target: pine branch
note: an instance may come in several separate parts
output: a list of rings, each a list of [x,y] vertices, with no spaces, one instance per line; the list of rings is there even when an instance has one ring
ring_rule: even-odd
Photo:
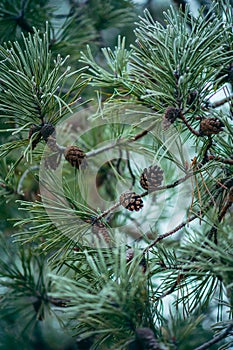
[[[225,159],[217,156],[211,155],[209,155],[208,158],[208,160],[214,160],[218,162],[226,164],[233,165],[233,159]]]
[[[186,220],[180,224],[170,231],[167,232],[161,235],[149,245],[144,249],[144,252],[146,252],[150,250],[150,248],[154,247],[156,244],[165,238],[166,238],[172,235],[177,232],[184,227],[189,223],[191,222],[200,216],[201,212],[200,210],[198,213],[190,217]]]
[[[233,96],[231,93],[230,95],[225,97],[220,100],[210,103],[207,103],[207,108],[218,108],[225,104],[225,103],[232,102]]]
[[[209,347],[211,346],[226,338],[231,332],[233,328],[233,324],[230,324],[225,330],[221,332],[221,334],[216,335],[214,338],[203,344],[195,348],[194,350],[203,350],[211,348]]]
[[[95,157],[97,155],[103,152],[107,151],[116,147],[120,147],[125,146],[125,147],[131,143],[136,141],[144,137],[145,136],[157,126],[157,121],[154,122],[144,130],[135,135],[136,136],[131,137],[128,139],[121,138],[117,140],[112,142],[108,145],[102,147],[91,151],[86,153],[87,158]]]

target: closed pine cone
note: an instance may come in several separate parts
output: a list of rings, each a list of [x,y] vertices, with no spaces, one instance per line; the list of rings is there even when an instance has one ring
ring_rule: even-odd
[[[161,348],[155,337],[154,333],[150,328],[144,327],[142,328],[137,328],[135,334],[136,332],[136,338],[137,344],[138,344],[140,349],[155,350],[161,350]]]
[[[78,169],[81,167],[86,167],[86,155],[79,147],[75,146],[69,146],[65,148],[64,154],[65,158],[72,166],[77,168]]]
[[[208,136],[213,134],[217,134],[222,131],[223,131],[224,124],[218,119],[216,118],[206,118],[208,119],[203,119],[200,123],[200,135],[203,136]]]
[[[41,133],[44,140],[47,142],[49,137],[53,134],[55,134],[55,128],[52,124],[48,123],[47,123],[43,125],[41,129]]]
[[[120,195],[120,204],[128,210],[131,211],[139,211],[143,206],[143,202],[140,195],[136,194],[137,193],[130,191],[128,191]]]
[[[157,187],[158,187],[162,184],[163,180],[163,171],[159,166],[155,165],[151,165],[149,168],[145,168],[140,178],[140,183],[141,187],[150,192],[155,191]]]
[[[41,133],[43,138],[51,150],[55,152],[58,151],[58,146],[56,140],[56,133],[55,128],[52,124],[48,123],[46,125],[45,123],[41,129]]]

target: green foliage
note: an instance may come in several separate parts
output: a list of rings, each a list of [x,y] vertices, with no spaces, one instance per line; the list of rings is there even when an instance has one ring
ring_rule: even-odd
[[[233,60],[232,9],[228,1],[214,2],[207,12],[203,7],[195,17],[187,7],[181,11],[172,7],[165,12],[163,26],[146,9],[135,30],[136,41],[127,48],[125,36],[119,36],[115,47],[102,48],[102,57],[97,50],[114,33],[131,23],[135,15],[132,1],[70,1],[65,15],[58,15],[51,2],[3,1],[0,7],[0,28],[8,28],[4,15],[8,15],[11,30],[2,39],[11,41],[0,45],[0,102],[1,156],[0,191],[3,219],[0,225],[6,235],[1,237],[0,252],[0,325],[6,332],[0,331],[0,348],[13,344],[11,338],[20,337],[20,347],[26,337],[25,350],[38,348],[67,349],[125,350],[230,348],[232,344],[233,263],[232,254],[232,233],[233,175],[232,93],[232,64]],[[160,175],[159,185],[155,174],[150,178],[150,165],[156,165]],[[49,340],[45,325],[50,325],[56,341]],[[60,344],[56,337],[62,334],[65,340]],[[11,224],[5,225],[5,218],[11,219]],[[23,321],[16,327],[16,319]],[[66,65],[69,59],[73,67]]]
[[[70,72],[69,66],[62,72],[62,68],[68,58],[62,59],[59,55],[54,62],[49,49],[48,32],[48,28],[42,39],[37,31],[27,38],[23,36],[23,43],[22,48],[17,42],[9,44],[8,48],[1,47],[0,51],[1,57],[1,74],[0,78],[1,86],[1,109],[2,117],[6,117],[9,122],[12,118],[13,122],[19,125],[12,130],[19,130],[19,126],[23,129],[33,123],[41,122],[44,120],[55,123],[61,118],[71,111],[69,104],[76,100],[77,96],[70,98],[73,87],[66,93],[63,92],[63,88],[67,80],[76,74],[76,85],[78,78],[78,72]]]
[[[76,333],[82,338],[97,335],[97,341],[95,346],[106,347],[110,349],[123,349],[132,337],[134,330],[143,323],[148,322],[147,289],[146,291],[147,280],[146,276],[139,267],[140,256],[138,256],[128,264],[126,260],[126,248],[112,250],[103,252],[99,250],[94,254],[89,251],[77,253],[71,268],[75,268],[76,276],[75,281],[70,279],[53,276],[55,283],[54,287],[56,291],[51,294],[57,298],[62,298],[65,296],[70,302],[67,312],[71,313]],[[82,264],[79,263],[84,260]]]
[[[0,6],[0,25],[1,37],[0,41],[2,43],[14,40],[21,40],[22,36],[20,35],[23,33],[33,33],[33,27],[43,30],[45,29],[45,22],[51,17],[52,8],[48,0],[38,1],[40,0],[31,0],[27,1],[15,0],[16,1],[2,0]]]
[[[187,27],[188,11],[187,7],[184,17],[171,8],[165,15],[167,24],[165,28],[159,23],[154,21],[149,12],[145,10],[145,17],[140,22],[135,31],[137,46],[133,45],[133,52],[127,54],[124,50],[124,45],[119,42],[114,55],[109,48],[103,50],[106,61],[112,71],[111,76],[98,66],[89,51],[89,58],[83,56],[81,60],[90,66],[88,77],[92,77],[92,84],[101,87],[105,87],[108,80],[114,87],[117,78],[122,76],[121,72],[126,72],[121,80],[122,87],[127,90],[129,95],[135,95],[141,102],[154,109],[160,111],[170,105],[187,110],[195,108],[195,113],[201,113],[200,109],[196,110],[194,103],[198,101],[198,107],[210,93],[213,88],[212,83],[217,84],[216,77],[221,69],[228,66],[232,60],[231,52],[225,37],[225,30],[228,34],[228,41],[232,35],[230,31],[231,22],[225,23],[219,18],[210,18],[205,21],[202,12],[197,18],[191,17],[191,30]],[[198,92],[191,106],[189,105],[190,95],[194,89]],[[210,61],[207,67],[206,63],[207,56]],[[116,68],[120,63],[120,69]]]

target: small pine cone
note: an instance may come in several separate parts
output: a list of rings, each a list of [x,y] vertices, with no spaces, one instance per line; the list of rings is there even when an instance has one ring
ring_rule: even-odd
[[[161,348],[155,337],[154,333],[153,332],[150,328],[144,327],[145,328],[140,328],[136,329],[136,338],[137,344],[138,344],[140,349],[147,350],[161,350]]]
[[[77,168],[77,169],[81,168],[85,168],[87,163],[86,162],[86,155],[79,147],[75,146],[69,146],[65,148],[64,154],[65,158],[72,166]]]
[[[217,134],[222,131],[223,131],[224,124],[218,119],[216,118],[210,118],[206,119],[203,119],[200,123],[200,131],[199,131],[201,136],[208,136],[213,134]]]
[[[41,133],[44,140],[47,142],[49,137],[53,134],[55,134],[55,128],[52,124],[48,123],[47,123],[43,125],[41,129]]]
[[[44,124],[42,128],[41,129],[41,133],[43,138],[51,150],[55,151],[55,152],[59,150],[59,146],[57,145],[56,138],[56,133],[55,128],[52,124],[48,123],[49,124]]]
[[[92,233],[96,235],[97,235],[98,238],[103,239],[104,239],[106,243],[110,243],[110,238],[107,227],[106,226],[103,222],[97,221],[93,224],[92,229]]]
[[[162,184],[163,178],[163,171],[159,166],[155,165],[151,165],[149,168],[145,168],[140,178],[140,184],[142,188],[151,192],[155,191],[157,187],[158,187]]]
[[[128,210],[131,211],[139,211],[143,206],[143,202],[140,195],[139,195],[134,192],[128,191],[120,195],[120,204]]]
[[[165,112],[164,117],[166,119],[171,123],[175,123],[174,122],[178,117],[180,117],[181,113],[180,109],[172,107],[168,107]]]

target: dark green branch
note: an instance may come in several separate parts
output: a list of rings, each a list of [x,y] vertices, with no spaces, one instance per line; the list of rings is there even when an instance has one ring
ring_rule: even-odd
[[[195,350],[203,350],[208,349],[213,345],[226,338],[231,332],[233,328],[233,324],[230,324],[222,333],[214,337],[214,338],[207,342],[194,349]]]

